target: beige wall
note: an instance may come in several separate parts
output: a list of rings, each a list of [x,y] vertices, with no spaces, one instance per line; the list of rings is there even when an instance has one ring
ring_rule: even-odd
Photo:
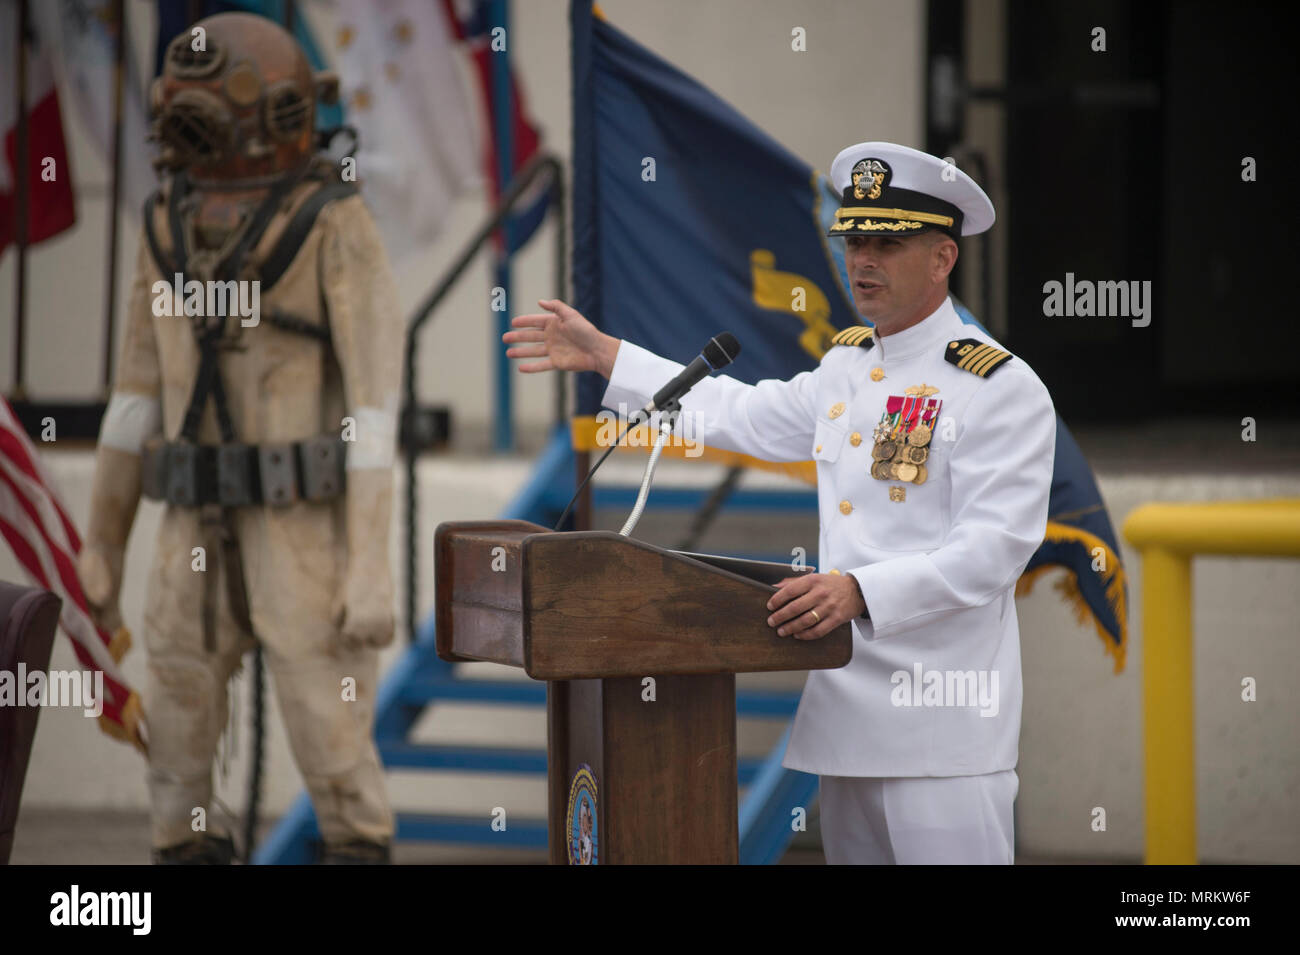
[[[608,0],[601,4],[611,22],[717,92],[795,153],[824,171],[841,147],[869,138],[918,144],[923,128],[920,63],[924,6],[908,0],[796,2],[792,0]],[[69,123],[79,200],[77,228],[32,250],[29,256],[27,391],[37,397],[91,398],[100,390],[108,170],[75,124]],[[484,430],[492,415],[495,334],[489,318],[490,263],[481,255],[428,327],[420,348],[421,399],[451,406],[462,443],[486,446],[491,436]],[[545,134],[546,146],[568,161],[571,137],[568,0],[525,0],[513,4],[511,43],[530,109]],[[401,301],[408,315],[460,249],[465,236],[486,216],[485,197],[476,194],[456,203],[436,245],[398,264]],[[528,311],[539,297],[553,296],[552,234],[549,225],[516,261],[510,312]],[[536,376],[516,379],[516,418],[522,435],[551,421],[551,383]],[[0,354],[7,355],[12,337],[14,255],[8,254],[0,266]],[[119,300],[124,304],[137,240],[138,216],[127,209],[120,232]],[[308,0],[299,4],[311,19],[323,47],[333,48],[333,4]],[[135,4],[138,48],[144,51],[150,29],[147,5]],[[792,28],[806,28],[807,52],[790,51]],[[868,84],[869,95],[861,95],[865,66],[889,81]],[[0,390],[11,391],[11,362],[0,362]]]

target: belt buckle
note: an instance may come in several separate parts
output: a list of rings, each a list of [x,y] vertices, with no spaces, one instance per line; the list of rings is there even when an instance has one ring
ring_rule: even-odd
[[[195,507],[199,505],[199,449],[197,445],[186,441],[177,441],[166,446],[166,500],[173,505],[183,507]]]
[[[258,461],[263,504],[273,507],[285,507],[298,500],[297,462],[294,445],[290,443],[277,443],[258,445]]]
[[[331,435],[325,435],[299,443],[302,469],[302,490],[304,499],[315,502],[331,500],[342,493],[344,484],[343,445],[341,438]]]
[[[257,477],[255,465],[256,460],[249,445],[237,443],[221,444],[217,449],[217,501],[224,507],[236,507],[257,504]]]

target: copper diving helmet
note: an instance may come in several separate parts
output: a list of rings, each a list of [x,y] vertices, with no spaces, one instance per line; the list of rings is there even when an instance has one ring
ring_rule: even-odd
[[[163,146],[156,165],[173,170],[184,169],[192,180],[253,185],[301,168],[315,152],[315,102],[331,103],[337,100],[338,79],[331,73],[314,74],[302,49],[289,33],[270,19],[247,13],[222,13],[201,20],[173,39],[166,49],[162,74],[154,82],[151,98],[154,136]]]

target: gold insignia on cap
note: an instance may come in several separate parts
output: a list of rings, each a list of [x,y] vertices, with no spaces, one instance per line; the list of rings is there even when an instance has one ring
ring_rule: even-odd
[[[858,162],[853,168],[851,175],[854,196],[859,199],[876,199],[880,197],[888,169],[879,159],[865,159]]]
[[[829,418],[834,419],[842,415],[846,407],[843,402],[837,402],[829,409],[828,414]]]
[[[887,231],[912,231],[924,227],[920,221],[879,222],[868,218],[855,225],[855,218],[846,218],[836,223],[830,227],[830,231],[835,232],[852,230],[862,232]],[[838,210],[838,214],[845,210]]]
[[[890,219],[909,220],[916,224],[925,223],[949,227],[954,224],[954,217],[945,215],[897,208],[869,207],[842,207],[836,210],[836,217],[841,218],[859,216],[872,216],[878,219]]]

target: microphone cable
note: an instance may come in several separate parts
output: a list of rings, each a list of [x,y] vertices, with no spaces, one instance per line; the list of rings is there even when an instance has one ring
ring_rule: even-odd
[[[569,515],[576,501],[596,471],[620,444],[630,429],[645,422],[639,418],[644,414],[640,409],[637,414],[632,417],[616,439],[595,464],[591,467],[573,495],[553,528],[554,531],[559,531],[565,520]]]

